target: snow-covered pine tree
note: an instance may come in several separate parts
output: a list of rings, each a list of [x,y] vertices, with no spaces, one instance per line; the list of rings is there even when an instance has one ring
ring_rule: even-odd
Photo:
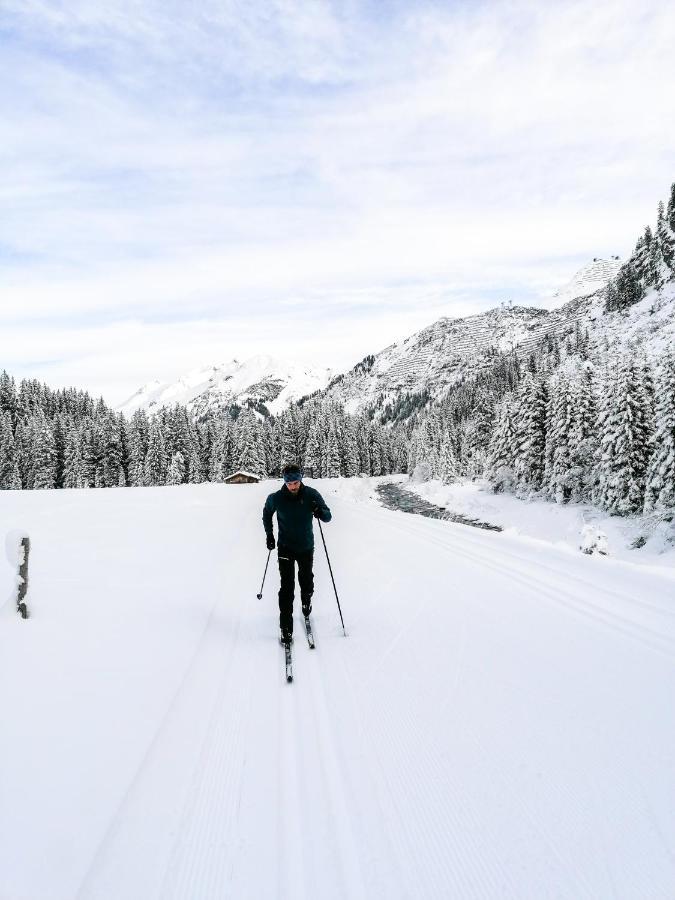
[[[172,454],[171,460],[168,469],[166,481],[167,485],[179,485],[184,483],[186,475],[186,467],[184,458],[182,453],[178,450]]]
[[[123,470],[123,451],[122,436],[119,422],[114,414],[107,412],[100,418],[98,432],[99,446],[98,487],[113,487],[118,486],[120,479],[120,474]]]
[[[488,462],[486,476],[496,493],[512,490],[515,483],[515,447],[516,433],[514,420],[515,410],[512,398],[507,395],[502,402],[497,415],[496,425],[488,453]]]
[[[669,349],[660,360],[657,379],[654,445],[654,451],[649,462],[647,471],[644,508],[645,512],[675,508],[675,351]]]
[[[145,469],[144,465],[148,447],[149,425],[147,414],[142,410],[138,410],[133,413],[127,429],[128,463],[128,484],[134,486],[140,486],[144,484]]]
[[[324,477],[333,478],[340,477],[340,450],[338,437],[337,424],[333,415],[329,419],[325,456],[325,466]]]
[[[255,413],[251,410],[244,410],[237,419],[236,468],[263,477],[267,474],[261,430]]]
[[[82,438],[82,429],[74,424],[67,434],[64,465],[63,482],[64,489],[85,488],[89,487],[89,482],[83,455]]]
[[[213,420],[210,424],[211,438],[210,444],[211,448],[208,470],[208,477],[210,482],[215,483],[223,482],[230,473],[229,469],[226,465],[226,442],[228,434],[228,427],[225,421],[217,422]]]
[[[664,259],[669,270],[671,280],[675,278],[675,183],[672,183],[669,199],[666,208],[665,222],[666,228],[666,232],[663,242],[663,251]]]
[[[656,250],[651,264],[654,270],[654,283],[657,288],[661,288],[665,282],[669,280],[672,274],[673,266],[673,259],[675,252],[675,236],[670,229],[663,202],[660,202],[658,208],[655,241]]]
[[[643,508],[646,471],[648,462],[650,440],[649,427],[651,412],[648,408],[643,376],[645,372],[633,353],[627,351],[622,358],[615,378],[610,380],[605,393],[600,422],[600,442],[601,456],[598,468],[598,487],[597,500],[606,510],[619,515],[628,515]]]
[[[303,467],[306,474],[310,477],[316,478],[321,477],[321,446],[320,431],[321,427],[318,414],[314,419],[310,427],[304,454],[304,463]]]
[[[186,479],[189,484],[197,484],[204,481],[204,475],[203,471],[200,451],[199,436],[196,426],[193,421],[189,421],[187,428],[187,440]]]
[[[594,387],[594,368],[590,362],[584,362],[575,371],[571,380],[572,410],[571,428],[569,439],[569,471],[567,482],[570,492],[570,500],[574,502],[589,502],[592,498],[594,473],[598,452],[598,410]]]
[[[359,468],[358,445],[354,420],[351,416],[347,416],[344,425],[344,441],[342,467],[345,477],[354,477],[358,475]]]
[[[516,435],[515,475],[518,488],[524,492],[539,491],[543,484],[546,438],[546,424],[548,393],[544,380],[527,371],[523,377],[516,393],[515,402],[516,414],[514,424]]]
[[[163,432],[160,419],[156,416],[150,421],[148,441],[148,448],[144,464],[144,483],[148,486],[162,485],[166,483],[168,463]]]
[[[16,449],[13,432],[11,414],[9,410],[0,409],[0,490],[16,490],[21,489],[21,480],[18,466]]]
[[[438,476],[444,484],[449,484],[455,482],[459,474],[459,465],[455,447],[456,441],[455,437],[451,431],[447,431],[442,441],[438,463],[439,469]]]
[[[53,489],[56,485],[56,446],[52,427],[42,409],[38,408],[32,418],[32,433],[33,489]]]
[[[572,431],[573,401],[569,375],[566,371],[559,371],[552,376],[549,382],[549,398],[547,407],[545,456],[543,486],[547,496],[559,503],[567,503],[571,498],[571,486],[569,482],[571,453],[570,444]]]
[[[14,380],[4,369],[0,375],[0,410],[8,414],[13,427],[17,418],[17,408],[18,402],[16,385]]]

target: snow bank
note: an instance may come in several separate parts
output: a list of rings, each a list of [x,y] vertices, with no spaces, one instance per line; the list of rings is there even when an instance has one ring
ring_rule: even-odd
[[[636,563],[675,567],[675,523],[659,515],[626,518],[611,516],[590,505],[572,504],[563,505],[541,500],[523,500],[507,493],[495,494],[486,481],[461,481],[447,486],[437,480],[420,483],[404,479],[404,487],[438,506],[503,527],[505,532],[583,551],[595,546],[595,553]]]

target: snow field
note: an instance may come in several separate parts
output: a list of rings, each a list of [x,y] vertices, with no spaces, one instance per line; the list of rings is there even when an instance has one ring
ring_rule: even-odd
[[[0,521],[31,534],[30,619],[0,615],[0,707],[4,724],[0,760],[0,897],[13,900],[59,898],[528,898],[670,898],[675,880],[675,715],[671,698],[675,661],[675,575],[671,569],[589,558],[538,542],[383,510],[368,502],[369,486],[353,482],[317,482],[335,517],[324,529],[349,635],[343,635],[320,537],[316,533],[314,652],[296,621],[293,686],[285,683],[277,630],[278,574],[272,558],[261,602],[256,599],[266,558],[260,510],[274,484],[92,491],[4,492],[0,497]],[[4,560],[0,569],[0,601],[11,592],[14,575]]]

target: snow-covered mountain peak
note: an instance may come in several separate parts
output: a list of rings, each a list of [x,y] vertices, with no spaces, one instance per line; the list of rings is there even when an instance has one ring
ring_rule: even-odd
[[[570,280],[552,295],[551,304],[558,306],[580,297],[587,297],[604,287],[617,273],[622,263],[618,256],[613,256],[607,259],[601,258],[595,258],[590,262],[579,269]]]
[[[249,405],[255,408],[263,406],[272,414],[278,414],[295,400],[326,387],[331,376],[330,370],[318,369],[301,363],[283,360],[269,355],[257,355],[241,362],[235,359],[225,363],[195,368],[173,382],[150,381],[118,408],[128,417],[141,408],[149,413],[177,403],[185,405],[198,414],[214,409],[226,409],[234,405]]]

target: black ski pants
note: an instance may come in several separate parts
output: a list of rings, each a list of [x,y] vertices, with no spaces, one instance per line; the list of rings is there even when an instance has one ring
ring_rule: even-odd
[[[305,602],[311,598],[314,589],[313,566],[313,549],[305,551],[295,551],[279,546],[278,551],[278,560],[281,584],[279,594],[280,628],[292,633],[293,629],[293,606],[295,587],[295,563],[298,567],[298,581],[300,586],[301,600]]]

